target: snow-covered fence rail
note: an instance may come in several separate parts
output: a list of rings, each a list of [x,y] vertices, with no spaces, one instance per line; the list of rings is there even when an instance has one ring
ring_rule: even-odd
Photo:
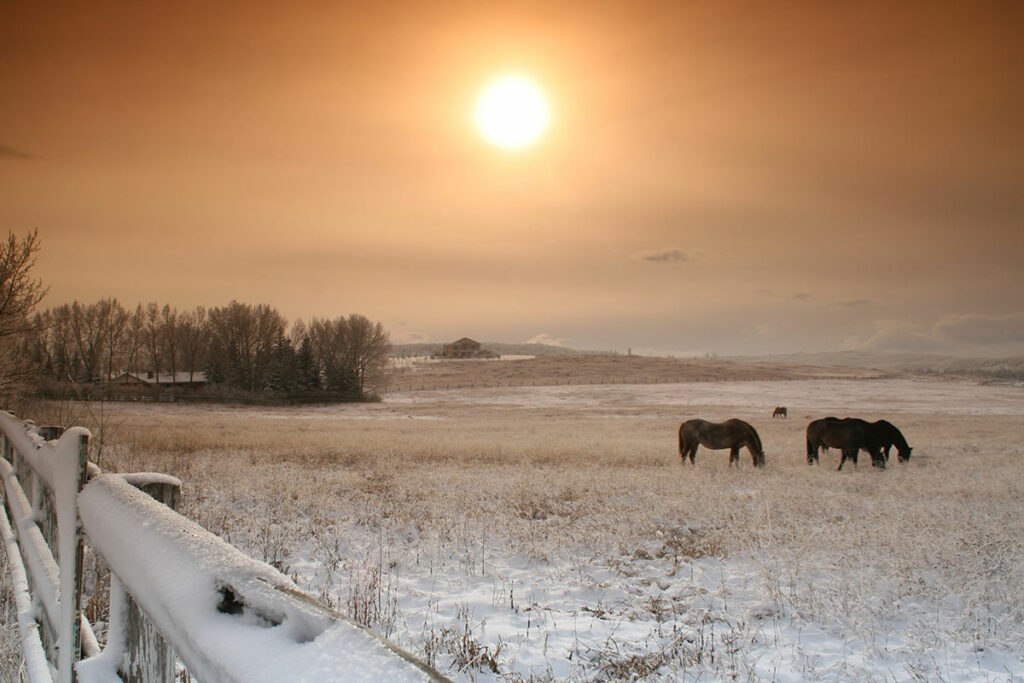
[[[76,427],[54,440],[8,413],[0,413],[4,457],[0,461],[6,514],[0,514],[0,528],[9,557],[28,676],[31,683],[174,682],[177,661],[197,680],[206,683],[305,681],[445,681],[444,677],[395,645],[303,594],[288,578],[269,565],[254,560],[172,509],[180,483],[171,476],[155,474],[104,474],[87,461],[89,432]],[[101,650],[81,609],[83,541],[111,567],[110,612],[106,646]],[[56,539],[52,552],[47,537]]]
[[[3,457],[0,461],[0,471],[4,484],[4,501],[7,514],[0,516],[0,530],[7,550],[15,591],[27,670],[30,681],[74,681],[74,665],[81,655],[83,633],[81,614],[81,579],[83,544],[75,507],[77,495],[87,477],[88,431],[78,428],[68,430],[57,441],[45,439],[56,434],[41,432],[30,424],[19,422],[12,414],[0,412],[0,426],[3,432]],[[90,647],[96,642],[89,638]]]

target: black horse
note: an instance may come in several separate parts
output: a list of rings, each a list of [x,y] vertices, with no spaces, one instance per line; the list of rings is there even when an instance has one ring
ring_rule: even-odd
[[[820,447],[831,447],[841,449],[842,457],[837,470],[841,470],[846,460],[850,458],[856,467],[859,450],[866,450],[871,456],[873,466],[885,469],[885,460],[881,453],[881,448],[875,440],[870,424],[858,418],[843,418],[827,417],[811,422],[807,428],[807,456],[808,464],[813,464],[818,461]]]
[[[761,467],[765,466],[765,457],[760,438],[755,429],[747,422],[733,418],[721,423],[714,423],[699,419],[692,419],[682,423],[679,429],[679,452],[683,460],[689,457],[691,464],[695,463],[695,457],[698,446],[702,445],[711,450],[730,449],[729,465],[739,464],[739,450],[745,446],[750,452],[754,466]]]
[[[909,461],[912,449],[899,429],[891,423],[885,420],[880,420],[870,423],[872,438],[881,450],[885,460],[888,461],[891,448],[896,446],[899,462],[904,463]]]

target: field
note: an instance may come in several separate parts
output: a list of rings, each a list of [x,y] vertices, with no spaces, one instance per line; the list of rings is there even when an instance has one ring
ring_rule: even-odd
[[[752,380],[393,391],[379,404],[270,409],[129,404],[47,407],[61,420],[76,412],[92,426],[101,467],[108,470],[169,472],[183,479],[183,512],[257,558],[276,564],[306,590],[413,651],[458,680],[1022,681],[1024,632],[1024,444],[1024,387],[910,378]],[[828,414],[890,419],[903,429],[915,451],[911,462],[879,471],[865,464],[836,473],[837,453],[824,455],[821,466],[807,466],[803,433],[808,420]],[[739,468],[728,468],[728,452],[699,450],[695,467],[679,463],[675,430],[685,417],[725,418],[743,417],[759,429],[768,467],[757,471],[744,451]],[[770,418],[775,404],[789,407],[788,420]]]

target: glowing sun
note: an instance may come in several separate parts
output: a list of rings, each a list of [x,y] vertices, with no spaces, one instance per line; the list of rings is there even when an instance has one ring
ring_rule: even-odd
[[[547,99],[539,86],[532,79],[517,75],[507,75],[492,81],[481,93],[477,100],[474,112],[474,121],[479,131],[488,142],[504,149],[515,150],[529,146],[540,138],[548,128],[551,118]]]

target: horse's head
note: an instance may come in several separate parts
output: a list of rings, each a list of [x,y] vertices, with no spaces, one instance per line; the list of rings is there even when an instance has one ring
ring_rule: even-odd
[[[899,462],[904,463],[908,462],[911,456],[912,449],[909,445],[904,449],[898,448],[898,458]]]

